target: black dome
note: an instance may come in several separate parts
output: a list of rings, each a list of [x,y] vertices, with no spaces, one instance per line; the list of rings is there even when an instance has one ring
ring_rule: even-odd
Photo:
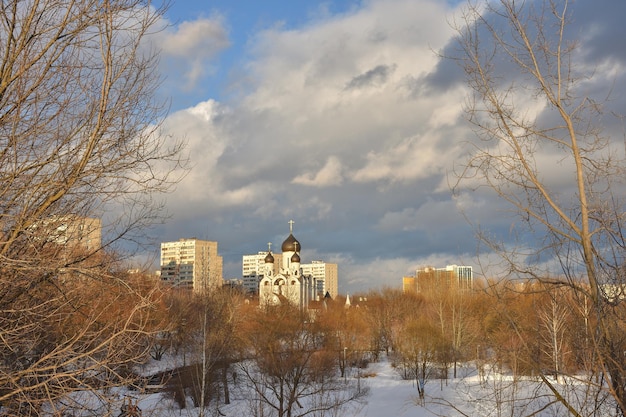
[[[282,252],[299,252],[301,249],[301,245],[293,235],[294,234],[290,234],[286,240],[282,243]]]
[[[298,263],[300,262],[300,257],[297,253],[293,253],[295,254],[291,257],[291,262]]]
[[[264,259],[265,261],[265,263],[274,263],[274,258],[270,251],[268,253]]]

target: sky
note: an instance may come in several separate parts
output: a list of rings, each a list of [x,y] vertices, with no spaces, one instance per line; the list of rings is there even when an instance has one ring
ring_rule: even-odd
[[[172,193],[167,195],[168,221],[152,231],[159,242],[188,237],[217,241],[226,279],[240,277],[242,256],[266,250],[270,241],[276,250],[289,233],[289,220],[294,220],[293,233],[301,244],[302,263],[319,260],[338,264],[340,293],[352,293],[387,287],[400,288],[403,276],[422,266],[471,265],[479,275],[478,242],[467,218],[506,239],[513,226],[500,201],[480,190],[453,195],[450,186],[475,137],[462,112],[467,92],[462,71],[451,60],[441,59],[439,52],[452,50],[455,33],[451,25],[463,5],[456,1],[426,0],[301,1],[174,0],[164,16],[167,28],[156,34],[161,51],[160,70],[164,78],[159,94],[171,107],[163,125],[164,133],[186,140],[191,169]],[[626,2],[594,2],[578,0],[570,5],[575,17],[570,28],[579,40],[588,62],[598,66],[588,87],[593,93],[613,91],[611,106],[622,110],[626,30],[619,20],[626,15]],[[545,157],[546,173],[559,175],[553,159]]]

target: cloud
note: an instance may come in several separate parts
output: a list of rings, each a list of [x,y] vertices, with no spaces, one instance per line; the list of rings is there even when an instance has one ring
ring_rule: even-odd
[[[211,62],[221,51],[230,46],[228,34],[221,16],[215,16],[211,18],[203,18],[193,21],[185,21],[175,26],[171,26],[155,35],[156,41],[161,49],[161,55],[164,61],[165,71],[172,76],[182,75],[184,82],[183,89],[190,90],[196,87],[198,82],[211,71]]]
[[[191,22],[185,21],[178,25],[174,31],[164,34],[162,40],[162,49],[165,54],[188,58],[200,56],[209,57],[213,56],[225,47],[229,46],[228,36],[220,18],[209,19],[203,18]]]
[[[224,99],[210,98],[171,115],[165,124],[166,133],[187,138],[193,168],[169,199],[168,207],[174,216],[162,238],[174,239],[206,230],[206,239],[217,240],[228,267],[226,276],[237,276],[241,255],[265,249],[268,240],[279,246],[288,233],[287,220],[296,220],[295,234],[304,246],[303,260],[320,259],[338,263],[342,291],[401,283],[401,276],[421,265],[471,264],[476,248],[475,237],[465,217],[480,225],[490,225],[505,238],[512,225],[502,202],[486,189],[469,187],[456,197],[449,191],[455,168],[463,165],[476,138],[464,119],[463,108],[467,93],[462,72],[452,60],[443,60],[433,50],[451,54],[455,34],[448,24],[456,12],[449,2],[422,0],[370,0],[335,16],[327,12],[297,26],[273,24],[251,33],[236,68],[231,68],[228,87],[237,92]],[[174,79],[183,73],[178,90],[201,80],[221,50],[229,46],[227,22],[218,17],[185,23],[166,33],[165,50]],[[619,86],[624,74],[618,52],[603,47],[599,72],[607,76],[588,87],[593,91]],[[567,183],[568,163],[557,160],[553,149],[543,149],[536,161],[557,189]],[[541,103],[516,101],[528,109],[528,116],[549,117]],[[583,39],[590,49],[602,39],[610,39],[610,26]],[[617,97],[614,105],[617,110],[626,98]]]
[[[443,175],[446,166],[440,162],[446,160],[445,155],[449,150],[438,150],[440,139],[436,133],[425,137],[409,137],[394,145],[389,146],[389,148],[376,151],[370,151],[366,156],[366,164],[353,172],[351,177],[355,182],[398,181],[412,181],[438,174]]]
[[[327,160],[325,165],[316,173],[307,173],[297,176],[292,182],[295,184],[300,184],[310,186],[318,187],[335,186],[339,185],[343,182],[342,173],[341,175],[342,168],[341,163],[337,157],[330,156]]]
[[[384,84],[387,80],[391,72],[395,70],[396,65],[379,65],[374,68],[365,72],[364,74],[360,74],[349,81],[346,87],[346,90],[357,89],[366,87],[371,86],[376,86]]]
[[[179,213],[197,209],[197,205],[204,205],[208,210],[212,207],[225,207],[240,206],[250,204],[262,191],[262,187],[249,185],[235,188],[225,188],[224,177],[228,172],[221,169],[220,160],[228,146],[228,136],[223,125],[222,120],[229,117],[230,109],[213,100],[207,100],[191,108],[179,111],[168,117],[163,126],[164,133],[177,137],[181,137],[186,141],[191,165],[190,171],[177,186],[172,205],[173,210]]]
[[[447,199],[442,201],[436,201],[430,198],[418,207],[407,207],[399,211],[386,212],[377,224],[377,229],[386,233],[399,232],[397,231],[408,232],[416,231],[427,232],[435,228],[441,233],[450,223],[450,219],[454,219],[458,218],[459,214],[454,202]]]
[[[169,208],[175,215],[168,229],[174,239],[199,228],[209,230],[207,238],[218,240],[228,265],[236,265],[243,253],[264,250],[269,239],[277,246],[286,230],[279,227],[292,217],[296,222],[296,234],[310,253],[302,252],[305,261],[315,258],[341,260],[340,270],[347,274],[358,264],[375,265],[367,257],[380,257],[379,266],[404,257],[403,263],[412,264],[407,254],[421,245],[416,227],[420,218],[410,211],[417,201],[412,196],[422,182],[441,177],[460,149],[444,131],[453,126],[460,110],[458,97],[442,94],[416,98],[406,79],[422,80],[424,75],[436,69],[437,59],[431,47],[444,44],[452,32],[447,26],[433,23],[444,21],[449,9],[435,1],[394,1],[385,5],[375,1],[341,15],[321,17],[302,27],[287,29],[275,25],[250,37],[247,63],[240,68],[241,79],[234,80],[240,88],[237,99],[224,104],[210,99],[174,114],[165,122],[169,133],[184,136],[189,143],[193,169],[170,198]],[[219,20],[181,27],[172,34],[170,45],[193,45],[203,31],[227,46]],[[393,213],[406,215],[407,226],[394,237],[397,226]],[[237,225],[236,230],[246,230],[238,238],[227,225]],[[407,271],[406,266],[396,270],[399,277]],[[187,46],[181,46],[180,53],[186,56]],[[219,51],[214,47],[206,58]],[[238,271],[225,272],[230,277]]]

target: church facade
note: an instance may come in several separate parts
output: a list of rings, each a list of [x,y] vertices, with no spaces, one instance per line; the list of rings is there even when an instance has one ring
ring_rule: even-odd
[[[287,303],[303,309],[308,308],[309,302],[315,298],[316,284],[314,276],[303,274],[301,263],[300,252],[302,248],[299,241],[293,236],[293,221],[289,221],[290,231],[289,235],[282,244],[281,249],[280,260],[275,259],[270,249],[264,259],[263,276],[259,283],[259,302],[261,306],[276,305]],[[279,263],[279,268],[275,268],[275,263]]]

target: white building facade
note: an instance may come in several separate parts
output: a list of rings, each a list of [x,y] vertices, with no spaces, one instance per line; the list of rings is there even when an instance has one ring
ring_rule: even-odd
[[[331,263],[327,263],[321,260],[315,260],[310,263],[301,265],[303,274],[310,275],[315,278],[317,286],[316,291],[319,298],[325,297],[327,293],[334,300],[338,294],[338,268],[337,264]]]
[[[259,281],[264,277],[265,263],[265,258],[270,251],[260,251],[256,254],[247,255],[243,255],[242,264],[242,286],[245,291],[250,294],[258,295],[259,291]],[[273,272],[277,272],[276,267]]]
[[[218,254],[218,242],[201,240],[194,238],[183,238],[177,241],[161,243],[160,266],[160,273],[161,281],[176,287],[193,289],[196,293],[222,287],[223,259]]]

